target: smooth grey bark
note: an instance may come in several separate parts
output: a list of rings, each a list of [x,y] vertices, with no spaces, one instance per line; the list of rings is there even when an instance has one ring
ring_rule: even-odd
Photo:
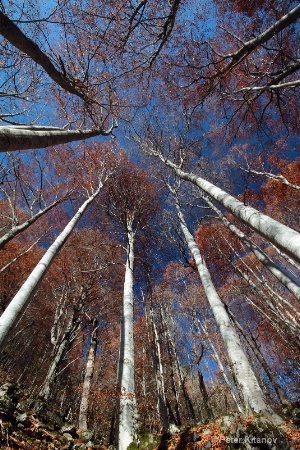
[[[269,256],[264,253],[262,249],[247,237],[243,232],[230,222],[214,204],[205,196],[203,198],[213,211],[215,211],[226,227],[246,245],[254,254],[259,261],[299,300],[300,300],[300,286],[273,261]]]
[[[278,181],[279,183],[287,186],[291,188],[296,190],[300,190],[300,186],[292,183],[287,180],[287,178],[282,175],[277,175],[269,172],[265,172],[257,171],[251,168],[249,164],[246,165],[248,166],[246,169],[242,167],[240,167],[240,169],[248,173],[252,173],[256,175],[264,176],[270,179]],[[299,70],[300,68],[300,59],[299,61]],[[300,80],[298,82],[300,85]],[[288,84],[290,83],[285,83]],[[276,86],[279,87],[281,86]]]
[[[283,252],[273,244],[271,243],[272,248],[283,258],[292,266],[296,268],[299,272],[300,270],[300,264],[299,264]]]
[[[43,215],[48,212],[64,200],[60,199],[53,202],[53,203],[37,213],[33,215],[27,220],[21,224],[19,225],[15,225],[6,233],[0,238],[0,249],[4,247],[5,243],[6,244],[17,235],[22,232],[24,231],[35,222]]]
[[[60,343],[56,349],[54,357],[51,364],[49,368],[45,379],[39,392],[38,396],[46,401],[49,399],[51,392],[51,387],[53,382],[59,365],[63,358],[67,350],[71,344],[74,338],[74,334],[75,334],[79,327],[80,323],[77,316],[74,311],[68,323],[66,330],[63,335],[62,339]]]
[[[176,385],[175,374],[177,374],[177,367],[175,363],[169,336],[168,328],[166,327],[165,322],[163,310],[163,306],[160,306],[160,315],[162,323],[164,326],[164,333],[166,341],[168,354],[171,362],[171,376],[170,374],[171,382],[171,388],[174,396],[175,404],[175,414],[172,412],[170,403],[168,407],[171,418],[171,412],[172,414],[176,425],[181,426],[182,422],[181,417],[179,406],[179,393]]]
[[[120,348],[118,378],[120,388],[119,411],[117,421],[117,446],[118,450],[127,450],[128,446],[133,442],[136,432],[138,416],[135,394],[134,369],[134,350],[133,327],[133,303],[134,297],[133,292],[134,278],[133,274],[134,268],[134,233],[132,227],[133,218],[127,220],[127,257],[125,271],[123,302],[121,326]]]
[[[243,297],[245,298],[246,302],[254,307],[261,315],[262,316],[268,320],[268,321],[274,329],[279,334],[283,341],[287,344],[289,344],[289,342],[286,336],[287,335],[285,331],[282,326],[282,322],[280,320],[277,316],[273,317],[272,317],[263,310],[260,306],[253,302],[253,300],[247,296]]]
[[[27,125],[21,126],[22,125],[14,126],[0,126],[0,152],[44,148],[61,144],[73,142],[101,135],[104,136],[108,136],[116,126],[113,124],[107,131],[101,128],[89,130],[66,130],[63,128]]]
[[[176,372],[185,402],[188,418],[193,421],[195,420],[195,415],[194,408],[192,403],[185,385],[185,377],[183,376],[182,367],[179,361],[176,346],[173,335],[172,336],[169,323],[170,321],[170,316],[168,312],[162,308],[162,315],[165,328],[167,337],[169,341],[173,360],[175,366]]]
[[[246,272],[242,270],[237,266],[235,265],[236,270],[240,273],[245,280],[254,291],[258,293],[263,300],[264,300],[266,304],[275,315],[278,318],[283,322],[291,333],[298,339],[300,338],[299,330],[297,326],[297,323],[292,323],[279,309],[275,307],[270,298],[258,287],[256,283],[253,282]]]
[[[235,376],[243,394],[246,409],[253,412],[260,413],[272,418],[276,421],[281,422],[281,418],[275,414],[273,410],[266,403],[257,379],[245,353],[244,352],[239,338],[229,317],[225,307],[216,290],[213,284],[205,262],[193,237],[188,229],[177,198],[175,194],[175,202],[178,216],[182,231],[188,244],[188,247],[195,261],[202,284],[208,301],[212,309],[214,316],[227,349],[228,354],[231,361]]]
[[[95,360],[97,348],[98,340],[97,332],[98,330],[98,323],[97,319],[94,319],[90,345],[89,349],[88,354],[85,373],[82,393],[80,406],[79,413],[79,421],[78,419],[79,426],[79,430],[87,430],[88,418],[88,413],[89,397],[90,389],[94,371]]]
[[[6,15],[2,12],[0,12],[0,34],[16,48],[28,56],[36,63],[42,67],[52,80],[66,91],[79,97],[85,101],[91,101],[85,93],[83,89],[78,86],[78,82],[76,83],[74,78],[69,77],[65,74],[59,71],[53,64],[50,59],[39,47],[36,43],[26,36],[16,24]]]
[[[149,314],[153,337],[153,363],[158,399],[158,407],[162,423],[162,431],[166,433],[169,429],[169,418],[166,398],[165,387],[165,383],[163,367],[161,353],[161,349],[159,336],[157,328],[155,321],[153,307],[151,298],[150,303],[150,309]]]
[[[268,377],[280,401],[283,406],[289,406],[290,404],[288,399],[283,390],[277,381],[272,371],[269,367],[264,357],[258,347],[252,336],[251,336],[244,330],[243,326],[239,323],[234,315],[231,310],[227,306],[227,310],[233,322],[238,329],[239,330],[251,349]]]
[[[102,187],[102,182],[99,181],[99,186],[89,198],[83,203],[74,216],[69,222],[64,229],[49,248],[23,284],[3,313],[0,318],[0,349],[3,349],[11,329],[25,310],[30,301],[43,279],[51,265],[54,259],[69,237],[80,219],[89,205],[97,196],[99,194]]]
[[[219,71],[218,73],[226,73],[241,62],[259,46],[265,43],[274,36],[279,33],[287,27],[298,20],[300,16],[300,5],[298,5],[291,10],[266,30],[254,38],[249,41],[245,42],[239,50],[234,53],[229,54],[225,55],[222,59],[227,59],[231,58],[232,60],[229,64]]]
[[[224,379],[228,387],[232,397],[238,409],[242,414],[243,412],[243,408],[241,403],[238,397],[235,393],[234,390],[233,385],[227,375],[226,371],[218,353],[217,349],[216,349],[208,332],[204,324],[197,323],[195,317],[193,317],[193,321],[196,328],[200,335],[201,329],[205,335],[207,339],[212,352],[213,357],[217,363],[217,364]],[[233,368],[231,368],[231,369],[233,373]]]
[[[20,258],[27,253],[41,240],[44,235],[40,237],[35,241],[26,249],[20,253],[14,258],[4,266],[0,268],[0,274],[6,270],[6,269]]]
[[[240,267],[235,263],[230,260],[228,261],[234,266],[235,270],[239,271],[248,282],[251,285],[257,289],[262,297],[266,300],[266,303],[270,306],[273,311],[276,311],[277,315],[288,324],[289,322],[291,329],[299,330],[298,322],[297,320],[286,307],[293,311],[294,315],[300,317],[300,313],[290,302],[273,290],[262,274],[261,273],[259,277],[250,266],[246,262],[243,258],[240,258],[238,254],[228,240],[224,238],[228,245],[231,249],[233,253],[236,257],[236,260],[241,262],[246,269],[246,272],[242,271]],[[262,289],[261,289],[253,282],[249,276],[250,273],[258,282]],[[271,297],[271,298],[261,290],[265,289]],[[219,252],[223,254],[222,250],[218,247]],[[280,309],[284,309],[284,311],[280,311]]]
[[[141,147],[147,152],[154,156],[158,157],[165,165],[171,168],[179,178],[191,182],[223,206],[235,216],[259,234],[289,255],[296,261],[300,262],[300,233],[286,226],[253,208],[245,205],[237,199],[208,181],[192,173],[185,172],[178,166],[162,155],[158,149],[151,148],[152,144],[146,143],[140,143]]]

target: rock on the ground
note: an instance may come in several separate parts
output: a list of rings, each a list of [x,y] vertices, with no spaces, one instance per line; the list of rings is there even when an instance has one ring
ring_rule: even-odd
[[[65,435],[65,434],[69,434],[73,437],[71,438],[77,438],[78,436],[76,427],[73,425],[66,425],[62,427],[60,431],[61,431],[61,433]]]
[[[5,383],[0,386],[0,412],[1,414],[9,417],[12,416],[16,408],[18,401],[16,396],[16,392],[18,389],[16,385],[12,383]]]
[[[79,434],[81,438],[87,441],[90,441],[94,436],[94,431],[92,430],[87,430],[85,431],[81,431]]]
[[[169,432],[172,434],[181,432],[180,431],[180,429],[174,424],[170,424],[169,428]]]
[[[27,413],[18,413],[16,417],[16,421],[18,425],[23,425],[24,428],[30,427],[31,423],[30,418]]]
[[[238,448],[241,450],[250,450],[263,448],[265,450],[289,450],[289,445],[286,434],[283,430],[266,419],[262,417],[252,419],[254,420],[250,422],[248,421],[243,422],[242,420],[237,422],[230,430],[226,437],[224,435],[224,440],[227,444],[227,449],[232,450]]]
[[[193,431],[191,435],[191,442],[195,442],[194,443],[201,440],[201,438],[199,434],[195,431]]]
[[[221,422],[221,430],[225,433],[229,427],[230,427],[237,421],[240,416],[240,414],[238,413],[232,413],[234,414],[227,415],[222,417]]]

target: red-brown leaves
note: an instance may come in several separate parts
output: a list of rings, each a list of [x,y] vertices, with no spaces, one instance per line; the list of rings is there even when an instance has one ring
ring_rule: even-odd
[[[109,180],[107,184],[105,202],[107,206],[108,213],[113,216],[127,229],[128,225],[128,221],[132,221],[132,226],[134,230],[141,229],[152,219],[158,208],[158,192],[148,176],[146,171],[138,168],[132,164],[125,162],[124,166],[117,171]]]

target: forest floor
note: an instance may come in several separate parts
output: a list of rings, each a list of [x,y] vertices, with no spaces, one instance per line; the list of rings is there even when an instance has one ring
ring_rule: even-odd
[[[241,449],[284,450],[300,450],[300,409],[298,405],[289,409],[290,420],[278,426],[259,416],[242,416],[237,413],[221,417],[213,422],[203,425],[191,426],[179,429],[171,425],[171,432],[165,435],[144,433],[138,442],[130,445],[129,450],[189,450],[200,449],[223,450]],[[75,426],[64,422],[58,411],[39,401],[31,401],[30,409],[27,402],[20,400],[18,387],[12,383],[6,383],[0,386],[0,450],[114,450],[115,446],[106,446],[104,440],[94,435],[93,431],[79,432]]]
[[[174,433],[169,439],[162,439],[160,445],[154,449],[157,450],[193,450],[200,449],[223,450],[228,450],[230,442],[234,445],[230,448],[245,448],[232,441],[235,439],[228,437],[229,431],[228,429],[225,435],[222,426],[222,417],[214,422],[204,425],[188,428],[185,430],[178,433]],[[300,450],[300,428],[294,426],[291,420],[282,424],[280,428],[284,429],[287,436],[290,449],[296,450]],[[255,416],[244,416],[239,418],[240,423],[249,425]],[[265,447],[263,445],[252,448],[257,448],[266,449],[270,447]],[[276,450],[284,450],[279,446],[275,446]],[[237,426],[235,422],[233,426]]]
[[[74,449],[83,450],[111,450],[115,447],[89,442],[78,435],[72,438],[61,431],[56,431],[52,429],[51,425],[46,425],[39,421],[35,415],[27,415],[28,420],[23,429],[18,428],[16,423],[10,421],[0,420],[0,450],[17,450],[21,449],[28,450],[57,450],[55,449],[68,450]],[[166,437],[159,435],[155,435],[155,441],[161,442],[156,446],[148,441],[144,446],[142,442],[137,448],[144,450],[148,449],[155,450],[192,450],[197,449],[226,450],[229,448],[246,448],[241,445],[228,446],[228,438],[224,434],[221,427],[221,419],[206,425],[191,427]],[[293,427],[292,423],[284,423],[283,427],[287,435],[289,448],[295,450],[300,450],[300,428]],[[239,419],[249,424],[254,416],[249,416]],[[265,449],[272,448],[263,446],[251,447],[257,449]],[[277,450],[284,450],[279,444],[274,447]]]

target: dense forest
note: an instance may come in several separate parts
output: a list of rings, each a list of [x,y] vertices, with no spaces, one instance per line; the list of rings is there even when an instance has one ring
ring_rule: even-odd
[[[299,44],[300,4],[292,0],[81,0],[9,0],[0,2],[0,204],[0,302],[0,446],[4,449],[145,449],[244,448],[279,449],[300,448],[299,354],[300,350],[300,263]]]

